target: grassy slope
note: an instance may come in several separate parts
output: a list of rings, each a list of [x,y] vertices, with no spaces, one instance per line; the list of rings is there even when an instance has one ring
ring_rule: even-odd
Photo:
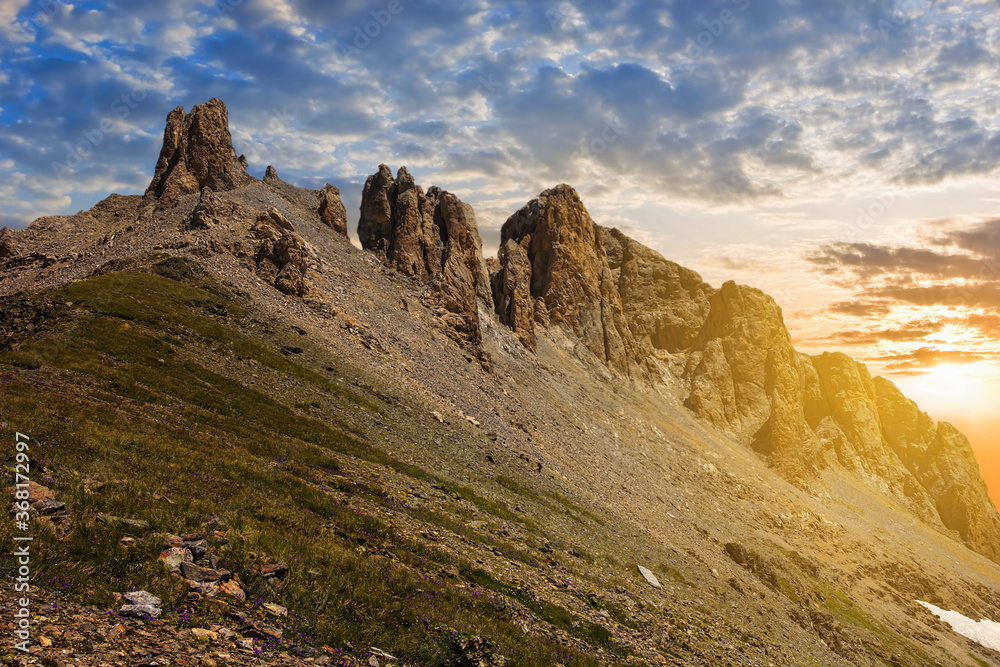
[[[433,577],[442,565],[455,566],[474,582],[490,584],[470,562],[457,562],[423,542],[406,539],[376,517],[357,508],[358,501],[391,503],[390,494],[369,479],[363,482],[341,472],[341,463],[362,460],[385,465],[414,478],[430,479],[428,472],[395,460],[371,443],[359,427],[310,417],[197,362],[208,345],[219,359],[253,360],[264,371],[307,384],[345,412],[379,421],[389,407],[376,395],[305,368],[238,331],[235,322],[247,314],[239,298],[202,275],[194,265],[166,259],[149,271],[124,271],[90,278],[51,292],[24,297],[38,304],[57,304],[52,321],[12,351],[0,353],[0,408],[7,430],[28,431],[36,442],[33,453],[51,471],[40,476],[71,506],[77,522],[68,542],[43,534],[36,544],[35,581],[66,590],[72,596],[112,607],[111,592],[140,588],[162,596],[177,623],[200,625],[221,609],[205,603],[194,612],[182,611],[185,590],[177,579],[164,575],[157,557],[163,541],[153,533],[194,531],[213,512],[229,520],[231,544],[219,565],[239,574],[257,599],[278,601],[291,610],[290,630],[314,646],[377,646],[421,665],[444,664],[457,631],[487,637],[516,665],[589,665],[597,662],[544,636],[529,636],[509,619],[503,599]],[[556,627],[583,633],[597,646],[607,645],[607,631],[586,625],[575,631],[568,611],[535,603],[533,610]],[[290,582],[279,595],[253,573],[255,563],[265,559],[285,560],[292,568]],[[97,512],[148,520],[146,531],[94,522]],[[466,488],[454,494],[506,519],[511,512]],[[84,494],[83,478],[125,481],[99,494]],[[139,541],[129,550],[119,542],[129,532]],[[12,566],[7,548],[2,566],[8,575]],[[0,530],[10,539],[7,521]]]
[[[173,623],[203,626],[225,610],[218,604],[184,605],[184,585],[164,573],[157,558],[163,542],[154,533],[196,531],[212,512],[228,520],[230,545],[219,565],[239,574],[257,601],[276,601],[292,610],[285,634],[300,643],[346,649],[378,646],[414,665],[446,664],[457,633],[485,636],[515,665],[592,665],[628,657],[605,627],[491,574],[477,563],[399,529],[383,517],[403,514],[431,530],[442,529],[501,552],[506,559],[534,567],[541,555],[532,549],[551,537],[536,523],[502,503],[390,455],[390,430],[398,437],[442,438],[459,447],[460,428],[434,433],[435,422],[421,423],[400,399],[367,386],[364,372],[331,358],[302,363],[251,331],[261,328],[249,299],[208,278],[195,263],[159,256],[143,270],[125,267],[47,292],[8,298],[0,307],[47,314],[42,326],[19,336],[17,349],[0,352],[0,412],[7,441],[16,429],[35,438],[34,453],[48,470],[32,477],[51,488],[73,509],[76,527],[67,542],[42,533],[35,547],[34,581],[62,589],[75,598],[113,607],[111,593],[144,588],[166,599]],[[828,585],[795,554],[781,554],[772,587],[795,603],[821,590],[822,608],[842,626],[860,628],[906,664],[925,664],[925,657],[908,641],[867,617],[850,599]],[[561,515],[579,529],[603,532],[603,519],[556,493],[501,474],[492,481],[518,503]],[[690,638],[716,632],[700,621],[716,614],[669,608],[662,610],[673,629],[662,653],[680,658]],[[445,489],[454,502],[446,507],[400,501],[400,484],[375,469]],[[644,630],[629,610],[587,594],[575,594],[580,604],[605,613],[624,628]],[[591,565],[605,561],[618,571],[629,568],[609,553],[572,548],[581,565],[577,574],[602,588]],[[290,583],[278,594],[256,574],[263,560],[283,560],[291,566]],[[668,562],[657,568],[706,604],[727,596],[725,589],[699,590]],[[495,525],[516,525],[518,534],[506,538],[470,528],[469,521],[486,517]],[[94,522],[98,512],[149,521],[146,531]],[[121,480],[99,494],[85,494],[83,479]],[[527,612],[549,632],[526,633],[517,618]],[[585,651],[568,650],[555,636],[571,636]],[[8,548],[0,562],[4,576],[13,570]],[[10,540],[10,522],[0,522],[0,537]],[[138,540],[129,550],[120,541],[128,533]],[[746,635],[745,644],[769,643],[762,637]]]

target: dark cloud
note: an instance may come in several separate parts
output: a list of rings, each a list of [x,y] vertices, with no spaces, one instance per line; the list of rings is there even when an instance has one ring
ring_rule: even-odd
[[[833,304],[828,308],[830,312],[858,317],[871,317],[885,315],[891,312],[891,305],[886,302],[864,301],[846,301]]]
[[[884,363],[891,372],[902,371],[908,371],[931,368],[945,363],[954,364],[967,364],[986,360],[985,356],[979,354],[958,350],[945,350],[928,347],[923,347],[906,353],[879,356],[872,359]]]
[[[996,257],[1000,249],[1000,219],[994,219],[982,223],[969,230],[956,230],[943,237],[939,242],[952,243],[963,249],[975,254],[986,257]]]
[[[862,243],[846,243],[825,246],[816,254],[807,259],[822,267],[834,267],[846,269],[864,281],[874,277],[887,275],[902,276],[912,276],[916,275],[944,279],[977,277],[983,266],[983,260],[966,254],[953,254],[918,248],[900,247],[896,248]]]

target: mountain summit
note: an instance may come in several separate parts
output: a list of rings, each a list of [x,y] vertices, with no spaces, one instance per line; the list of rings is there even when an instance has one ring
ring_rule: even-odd
[[[111,195],[89,211],[37,219],[29,228],[0,233],[0,350],[5,428],[32,431],[49,484],[34,497],[52,572],[85,579],[73,589],[121,593],[144,587],[177,609],[173,624],[239,622],[222,637],[236,650],[284,650],[326,664],[386,663],[462,665],[618,664],[861,665],[971,664],[999,656],[952,634],[915,600],[1000,620],[1000,522],[967,439],[948,423],[936,423],[888,381],[841,353],[797,353],[775,300],[755,288],[728,282],[718,288],[621,232],[595,224],[575,188],[562,183],[532,198],[503,224],[497,258],[484,258],[474,210],[456,195],[433,185],[424,189],[406,167],[378,166],[360,192],[359,249],[349,241],[346,211],[338,188],[303,189],[282,180],[272,165],[258,181],[233,149],[225,104],[215,100],[168,114],[162,149],[145,195]]]

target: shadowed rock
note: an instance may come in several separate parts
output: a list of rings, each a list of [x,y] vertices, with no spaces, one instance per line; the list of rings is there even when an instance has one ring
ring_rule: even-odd
[[[346,210],[342,202],[339,189],[329,184],[327,184],[322,191],[318,212],[321,221],[326,225],[342,236],[346,238],[348,235]]]
[[[684,377],[691,387],[686,404],[696,413],[737,439],[749,444],[785,475],[792,478],[802,477],[814,468],[813,453],[818,447],[806,421],[802,395],[799,389],[801,362],[794,350],[779,307],[764,292],[729,281],[713,294],[709,302],[709,313],[687,359]],[[679,332],[680,341],[689,336],[689,332]]]
[[[252,236],[261,242],[257,253],[256,262],[258,275],[284,293],[300,297],[309,294],[310,286],[305,277],[307,270],[307,260],[315,251],[295,232],[292,226],[284,216],[273,207],[259,216],[251,231]]]
[[[617,284],[626,321],[641,352],[648,355],[661,351],[674,353],[687,349],[694,343],[699,331],[709,312],[709,301],[715,290],[701,279],[699,274],[666,259],[658,253],[628,237],[618,230],[598,227],[611,269]]]
[[[533,321],[534,317],[533,298],[530,292],[531,266],[524,248],[512,239],[508,239],[499,248],[497,260],[497,270],[492,277],[492,286],[497,313],[501,321],[508,325],[525,348],[535,352],[537,347]]]
[[[13,238],[13,233],[5,226],[0,232],[0,259],[3,259],[16,256],[19,254],[19,249]]]

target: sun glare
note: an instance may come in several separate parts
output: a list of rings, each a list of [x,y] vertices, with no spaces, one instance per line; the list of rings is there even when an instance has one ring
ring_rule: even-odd
[[[898,383],[906,394],[931,414],[965,414],[980,413],[984,409],[990,409],[991,395],[996,391],[997,369],[987,362],[980,362],[969,364],[942,364],[935,367],[925,374],[907,379]]]
[[[936,367],[928,374],[927,381],[935,392],[939,393],[949,400],[954,401],[965,401],[978,399],[981,388],[981,376],[968,366],[952,364],[943,364]]]

